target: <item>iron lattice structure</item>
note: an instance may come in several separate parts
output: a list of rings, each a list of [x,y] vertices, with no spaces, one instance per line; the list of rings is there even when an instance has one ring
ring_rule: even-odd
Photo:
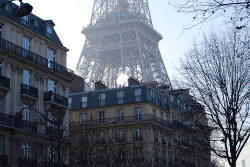
[[[158,45],[159,41],[162,39],[162,35],[155,30],[153,26],[147,0],[95,0],[91,20],[89,25],[83,29],[82,33],[87,37],[79,60],[76,69],[77,74],[83,77],[90,86],[93,87],[95,81],[104,81],[108,87],[113,88],[120,86],[117,82],[117,79],[120,74],[126,74],[127,76],[135,78],[144,82],[156,81],[161,84],[167,85],[171,87],[171,84],[160,53]]]

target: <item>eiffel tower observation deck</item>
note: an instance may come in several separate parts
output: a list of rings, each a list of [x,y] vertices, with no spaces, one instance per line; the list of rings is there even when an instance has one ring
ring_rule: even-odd
[[[83,77],[88,84],[92,87],[94,86],[94,82],[99,81],[103,81],[107,87],[112,88],[123,86],[121,82],[129,77],[132,77],[140,81],[145,82],[157,81],[160,84],[167,85],[171,88],[171,83],[168,76],[164,63],[159,50],[158,43],[162,39],[162,35],[153,28],[150,12],[148,4],[148,0],[95,0],[90,23],[87,27],[84,28],[82,32],[86,38],[76,69],[77,74]]]

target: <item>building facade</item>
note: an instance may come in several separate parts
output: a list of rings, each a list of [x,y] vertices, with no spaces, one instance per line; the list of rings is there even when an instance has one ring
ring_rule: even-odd
[[[10,2],[0,7],[0,166],[20,167],[51,166],[55,164],[68,164],[68,150],[66,142],[67,130],[69,122],[68,105],[69,84],[73,78],[73,71],[66,68],[66,54],[68,50],[61,42],[54,29],[55,25],[52,20],[44,20],[33,14],[30,14],[21,18],[17,16],[18,5]],[[5,1],[1,0],[2,5]]]
[[[77,74],[83,77],[88,84],[93,88],[96,81],[103,81],[108,87],[113,88],[119,87],[119,85],[123,85],[125,84],[119,81],[125,76],[135,78],[144,82],[156,81],[162,84],[171,85],[158,45],[159,41],[162,39],[162,35],[154,29],[152,22],[148,4],[148,0],[95,0],[90,24],[84,28],[82,32],[86,38],[76,69]]]
[[[187,90],[171,91],[168,86],[163,86],[159,87],[156,82],[146,84],[142,84],[130,78],[128,82],[130,86],[111,89],[108,89],[102,82],[96,82],[96,91],[91,91],[75,93],[70,94],[71,103],[69,104],[71,121],[70,128],[71,139],[75,145],[72,150],[71,163],[77,166],[122,166],[131,166],[144,167],[148,166],[201,167],[210,165],[210,155],[209,150],[205,153],[198,152],[205,141],[202,137],[202,133],[198,131],[191,116],[186,113],[199,116],[205,126],[207,121],[202,108],[198,103],[193,100],[186,101],[191,98]],[[191,107],[194,103],[197,107]]]

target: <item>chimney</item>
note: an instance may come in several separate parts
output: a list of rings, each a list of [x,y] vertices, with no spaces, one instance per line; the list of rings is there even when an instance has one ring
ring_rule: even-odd
[[[102,81],[98,81],[96,82],[95,83],[95,90],[103,89],[107,89],[107,87]]]
[[[140,85],[141,83],[137,80],[131,77],[128,79],[128,86],[135,85]]]

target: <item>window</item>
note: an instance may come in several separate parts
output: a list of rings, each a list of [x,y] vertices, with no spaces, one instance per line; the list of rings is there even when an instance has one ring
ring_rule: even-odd
[[[83,114],[81,114],[81,122],[82,126],[86,126],[87,117],[85,113]]]
[[[155,148],[154,151],[154,160],[157,164],[159,161],[159,152],[157,148]]]
[[[31,117],[31,113],[28,105],[23,105],[22,114],[22,120],[31,121],[32,120]]]
[[[103,164],[104,162],[103,151],[99,150],[97,154],[97,159],[98,163]]]
[[[5,6],[5,10],[7,11],[11,11],[11,4],[9,3],[8,2]]]
[[[50,145],[48,148],[48,160],[54,162],[58,162],[58,153],[55,147],[54,147],[51,149]]]
[[[23,57],[27,58],[29,56],[30,50],[30,39],[29,38],[24,36],[23,39],[23,50],[22,51]]]
[[[154,141],[157,142],[158,142],[158,129],[154,129]]]
[[[165,162],[167,160],[166,153],[166,149],[163,149],[162,154],[162,158]]]
[[[98,120],[99,124],[104,124],[104,111],[99,111],[98,115],[98,119],[99,121]]]
[[[98,143],[100,144],[104,144],[104,130],[100,130],[99,132],[98,130]]]
[[[53,28],[49,25],[47,25],[47,37],[52,38],[53,36]]]
[[[99,101],[99,106],[104,106],[105,104],[105,93],[99,93],[99,99],[98,103]]]
[[[81,108],[87,108],[87,95],[83,95],[85,96],[82,96],[81,101]]]
[[[156,115],[156,109],[153,109],[153,117],[155,121],[156,119],[157,116]]]
[[[166,137],[164,132],[162,132],[162,144],[166,144],[166,140],[165,139]]]
[[[141,120],[141,108],[140,107],[136,107],[135,110],[135,120]]]
[[[30,71],[25,69],[23,71],[23,84],[30,85]]]
[[[119,104],[123,104],[124,102],[124,91],[122,90],[123,91],[118,91],[117,94],[117,103]]]
[[[118,129],[117,132],[117,142],[123,142],[125,137],[124,134],[124,130],[122,129]]]
[[[163,123],[164,120],[164,116],[162,112],[160,114],[160,118]]]
[[[117,161],[120,162],[124,162],[125,160],[125,154],[124,149],[120,148],[119,147]]]
[[[134,152],[135,150],[135,154],[134,158],[136,162],[139,161],[143,160],[142,159],[142,148],[140,147],[135,147],[134,150],[135,148]]]
[[[34,22],[35,26],[39,28],[40,27],[40,23],[38,18],[36,18]]]
[[[21,18],[21,23],[25,25],[29,25],[29,15],[25,16]]]
[[[141,89],[135,89],[135,102],[140,102],[141,100]]]
[[[156,101],[155,100],[155,94],[154,90],[150,89],[150,97],[152,102]]]
[[[117,112],[117,122],[119,123],[123,122],[123,118],[124,110],[122,109],[118,109]]]
[[[56,82],[52,80],[49,79],[48,82],[48,91],[53,91],[51,92],[56,93]]]
[[[72,108],[72,97],[69,97],[68,102],[70,111]]]
[[[52,80],[49,79],[48,82],[48,93],[49,91],[48,96],[48,100],[54,101],[55,100],[56,86],[56,82]]]
[[[27,141],[22,141],[22,157],[28,159],[32,157],[32,154],[31,143]]]
[[[141,128],[140,127],[136,127],[134,130],[134,141],[141,141],[142,139],[141,132]]]
[[[53,69],[55,68],[56,56],[56,51],[53,50],[48,48],[47,51],[48,66],[48,68]]]

